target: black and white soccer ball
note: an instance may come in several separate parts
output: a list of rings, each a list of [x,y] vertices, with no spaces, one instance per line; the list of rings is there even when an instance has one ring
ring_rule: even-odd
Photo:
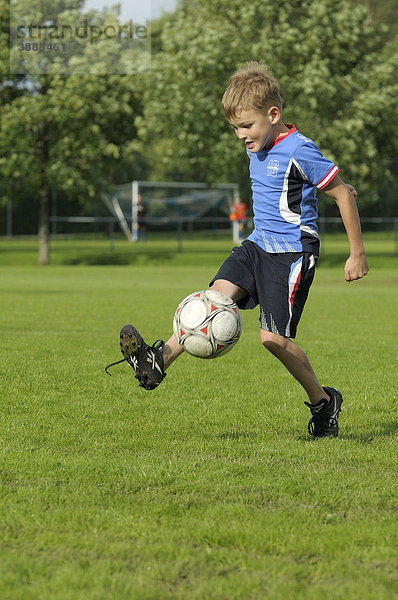
[[[197,357],[209,359],[224,355],[232,349],[239,339],[242,331],[242,320],[240,311],[234,301],[220,292],[213,290],[203,290],[191,294],[182,300],[176,310],[173,322],[173,330],[179,344],[190,354]]]

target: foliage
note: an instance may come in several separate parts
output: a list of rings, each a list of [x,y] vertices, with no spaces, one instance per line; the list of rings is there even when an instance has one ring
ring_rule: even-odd
[[[220,100],[230,74],[247,60],[255,59],[267,63],[279,80],[285,103],[285,120],[294,123],[307,135],[313,138],[324,152],[341,165],[343,177],[371,195],[386,175],[384,159],[397,151],[397,115],[396,111],[398,54],[385,46],[383,29],[371,27],[366,9],[343,0],[315,0],[305,3],[298,1],[255,0],[245,4],[237,0],[182,0],[163,31],[163,52],[154,57],[151,84],[144,95],[144,115],[139,121],[139,135],[146,150],[150,148],[154,167],[152,173],[154,179],[179,177],[186,180],[235,181],[242,183],[246,180],[247,160],[240,144],[235,140],[222,112]]]
[[[356,4],[365,4],[368,8],[369,12],[369,16],[373,24],[376,26],[384,25],[387,29],[387,39],[392,39],[398,35],[398,26],[397,5],[396,0],[383,0],[381,3],[380,0],[366,0],[365,2],[362,0],[350,0]]]
[[[39,59],[32,51],[26,59],[28,74],[18,77],[23,80],[22,93],[15,94],[4,103],[0,119],[0,170],[15,198],[29,190],[31,200],[40,202],[40,227],[43,235],[40,262],[48,262],[48,218],[50,190],[53,186],[66,197],[79,198],[85,204],[113,181],[116,173],[121,171],[131,160],[127,145],[135,135],[134,115],[138,110],[137,91],[131,78],[118,75],[71,74],[57,73],[58,64],[45,55]],[[38,23],[54,8],[43,6],[41,2],[36,2],[39,14],[36,18]],[[100,59],[102,53],[106,56],[107,47],[104,42],[95,48]],[[34,66],[53,73],[48,75],[36,74]],[[72,3],[70,18],[76,17],[76,2]],[[24,1],[17,4],[23,15]],[[81,55],[73,58],[83,61],[85,57]],[[86,66],[88,71],[91,64],[89,56]],[[33,11],[33,3],[29,0],[28,5]],[[1,39],[4,48],[5,33]]]
[[[321,150],[341,166],[343,178],[352,182],[360,191],[361,214],[397,214],[397,91],[398,37],[395,32],[392,12],[393,0],[381,4],[371,0],[370,14],[360,2],[344,0],[310,0],[307,4],[297,0],[255,0],[248,2],[217,0],[180,0],[175,13],[164,15],[152,24],[152,72],[127,75],[116,74],[135,61],[134,46],[121,53],[108,41],[84,48],[72,43],[70,54],[62,60],[52,60],[46,55],[39,66],[33,53],[24,60],[29,73],[9,74],[9,1],[0,0],[1,25],[0,30],[0,142],[1,206],[7,192],[26,219],[32,220],[32,206],[43,204],[42,216],[47,224],[51,189],[57,187],[57,198],[77,210],[91,211],[101,189],[136,178],[239,182],[245,196],[249,196],[246,155],[225,120],[220,101],[230,74],[247,60],[256,59],[267,63],[280,81],[285,103],[284,120],[293,122],[319,145]],[[61,13],[66,23],[73,23],[82,17],[82,0],[17,0],[12,6],[39,19]],[[93,23],[115,25],[119,18],[118,7],[111,10],[89,12]],[[389,29],[379,23],[391,21]]]

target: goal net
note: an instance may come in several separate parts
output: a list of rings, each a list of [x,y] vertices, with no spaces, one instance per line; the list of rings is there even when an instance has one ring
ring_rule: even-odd
[[[229,216],[231,207],[239,194],[239,188],[237,184],[216,184],[210,187],[204,183],[188,182],[163,182],[137,181],[117,186],[111,195],[103,195],[103,200],[111,212],[118,220],[121,228],[129,240],[137,241],[138,237],[139,225],[144,223],[146,228],[153,230],[163,231],[187,228],[194,229],[208,229],[216,227],[223,229],[230,228]]]

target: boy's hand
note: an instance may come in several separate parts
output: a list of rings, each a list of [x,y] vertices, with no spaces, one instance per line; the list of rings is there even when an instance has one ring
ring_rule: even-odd
[[[368,263],[365,255],[361,255],[357,257],[351,255],[346,262],[345,267],[345,279],[348,283],[355,280],[360,279],[368,274],[369,268]]]

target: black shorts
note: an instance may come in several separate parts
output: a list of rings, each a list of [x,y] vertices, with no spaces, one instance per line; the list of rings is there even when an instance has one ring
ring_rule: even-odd
[[[297,328],[314,276],[317,257],[310,252],[272,253],[267,253],[256,244],[250,241],[244,241],[241,246],[233,249],[231,254],[224,262],[216,275],[212,280],[210,286],[218,279],[225,279],[247,291],[247,296],[236,302],[240,309],[251,309],[260,306],[260,328],[290,338],[295,338]]]

